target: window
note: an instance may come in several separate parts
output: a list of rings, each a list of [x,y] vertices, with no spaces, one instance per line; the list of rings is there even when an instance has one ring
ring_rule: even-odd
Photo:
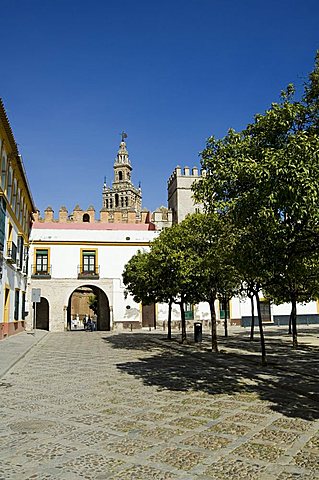
[[[16,263],[17,255],[17,245],[14,243],[13,238],[13,227],[11,223],[9,223],[8,226],[8,232],[7,251],[7,261],[9,261],[11,263]]]
[[[193,305],[189,303],[185,303],[185,307],[184,305],[185,311],[185,319],[188,320],[192,320],[194,317],[193,309]]]
[[[16,209],[17,203],[17,181],[14,177],[13,186],[13,190],[12,205],[12,209],[15,213],[17,217],[18,217]]]
[[[22,222],[24,231],[28,231],[28,230],[29,212],[28,212],[26,204],[24,204],[23,207],[23,220]]]
[[[108,204],[108,202],[109,204],[108,199],[106,199],[105,204],[106,209],[110,208],[109,207]]]
[[[82,272],[85,273],[96,273],[96,251],[94,250],[83,250],[82,253]]]
[[[24,257],[23,261],[24,261],[23,273],[27,275],[28,274],[29,256],[29,247],[25,246],[24,249]]]
[[[37,249],[36,252],[36,258],[35,273],[38,274],[48,274],[48,250],[46,249]]]
[[[124,207],[124,199],[125,198],[121,197],[121,207]]]
[[[14,316],[14,320],[19,320],[19,304],[20,292],[17,288],[15,291],[15,299]]]
[[[128,207],[128,197],[125,197],[125,206]]]
[[[119,205],[119,195],[117,194],[115,194],[115,207],[118,207]]]
[[[8,174],[7,191],[7,198],[9,202],[11,201],[12,185],[12,169],[13,168],[9,167]]]
[[[23,260],[23,256],[24,240],[22,236],[18,236],[17,253],[17,268],[21,270],[22,268]]]
[[[123,177],[123,175],[122,171],[119,171],[119,181],[122,181]]]
[[[87,222],[88,223],[90,222],[90,218],[89,213],[88,215],[87,213],[83,215],[83,222]]]
[[[23,215],[24,203],[24,199],[21,193],[20,202],[20,207],[18,213],[18,219],[21,225],[22,225],[23,221]],[[19,195],[20,197],[20,189],[18,193]]]
[[[3,155],[2,158],[1,179],[1,181],[2,189],[5,190],[6,179],[7,169],[7,160],[5,155]]]
[[[219,303],[219,307],[220,319],[223,320],[225,319],[225,302],[222,300],[220,300]],[[227,318],[228,320],[230,317],[230,302],[226,302],[226,306],[227,312],[226,310]]]

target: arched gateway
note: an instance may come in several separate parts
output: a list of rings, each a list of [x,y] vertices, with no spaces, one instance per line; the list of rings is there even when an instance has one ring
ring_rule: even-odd
[[[35,308],[36,328],[38,329],[49,330],[49,303],[47,299],[43,297],[41,297],[40,302],[36,304],[35,303]]]
[[[111,328],[109,299],[103,290],[95,285],[89,284],[87,285],[82,285],[77,287],[71,294],[68,301],[67,314],[67,324],[71,325],[73,320],[78,317],[81,322],[85,315],[93,316],[94,312],[96,312],[97,320],[97,331],[109,331]],[[91,309],[90,305],[94,302],[95,309]]]

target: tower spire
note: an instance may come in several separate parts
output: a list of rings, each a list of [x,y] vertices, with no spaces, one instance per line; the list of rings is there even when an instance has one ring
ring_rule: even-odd
[[[123,131],[121,134],[121,141],[117,155],[115,162],[114,167],[120,164],[121,165],[130,165],[130,162],[128,152],[126,146],[125,139],[127,138],[127,134]]]

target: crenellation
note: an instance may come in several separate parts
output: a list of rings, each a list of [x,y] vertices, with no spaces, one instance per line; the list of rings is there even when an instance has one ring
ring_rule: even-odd
[[[68,214],[68,210],[64,207],[62,206],[59,211],[59,216],[58,221],[61,223],[66,223],[68,220],[69,215]]]
[[[44,222],[53,222],[54,220],[54,212],[52,208],[53,207],[48,206],[44,212]]]
[[[57,219],[54,218],[54,211],[50,206],[45,210],[45,214],[44,218],[41,218],[39,209],[33,216],[35,222],[44,223],[126,223],[130,224],[141,223],[151,223],[151,214],[147,209],[143,209],[139,215],[133,207],[127,210],[122,211],[120,210],[114,210],[110,211],[104,208],[100,209],[100,217],[98,220],[95,216],[95,209],[92,205],[86,210],[82,210],[77,204],[73,211],[69,214],[67,209],[63,205],[59,210],[59,214]]]

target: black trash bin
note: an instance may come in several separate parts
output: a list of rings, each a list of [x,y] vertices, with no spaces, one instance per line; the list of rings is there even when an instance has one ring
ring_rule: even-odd
[[[194,324],[194,339],[195,343],[196,343],[202,342],[202,323],[197,322],[195,323]]]

